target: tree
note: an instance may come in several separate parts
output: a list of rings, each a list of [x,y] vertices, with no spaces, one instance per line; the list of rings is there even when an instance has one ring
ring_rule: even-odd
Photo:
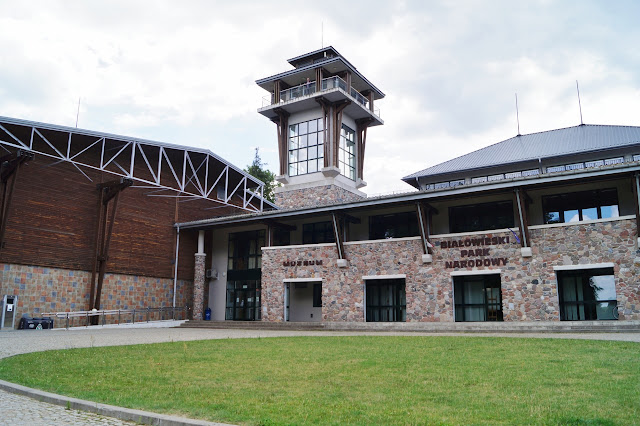
[[[275,174],[266,168],[267,163],[263,163],[259,154],[259,148],[255,148],[255,156],[251,165],[246,167],[245,171],[247,172],[252,176],[264,182],[264,198],[274,203],[274,189],[280,185],[275,180]]]

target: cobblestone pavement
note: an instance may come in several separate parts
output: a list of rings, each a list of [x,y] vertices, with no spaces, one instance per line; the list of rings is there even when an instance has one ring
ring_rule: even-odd
[[[91,413],[70,409],[60,406],[36,401],[31,398],[2,391],[0,391],[0,405],[3,411],[3,415],[0,424],[10,425],[49,426],[86,425],[105,425],[109,426],[124,425],[136,425],[132,422],[125,422],[120,420]]]
[[[356,332],[267,330],[207,329],[165,328],[176,324],[168,322],[149,328],[129,327],[124,325],[117,327],[92,327],[67,330],[61,329],[34,331],[12,331],[0,333],[0,358],[18,354],[39,351],[85,347],[92,347],[197,340],[311,335],[320,336],[359,335],[408,335],[413,336],[424,335],[487,336],[507,338],[520,337],[613,340],[640,342],[640,333],[473,333],[467,334],[403,332]],[[0,424],[41,425],[106,425],[129,425],[134,424],[107,417],[75,410],[68,410],[64,407],[37,401],[31,398],[0,391],[0,406],[4,411],[0,419]]]

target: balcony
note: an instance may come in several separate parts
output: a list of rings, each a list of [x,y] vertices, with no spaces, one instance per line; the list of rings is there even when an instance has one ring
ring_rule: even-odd
[[[367,110],[370,110],[369,99],[352,87],[348,89],[347,84],[342,78],[335,76],[322,79],[320,93],[336,89],[339,89]],[[315,94],[316,92],[316,80],[280,91],[280,103],[285,103],[300,98]],[[273,93],[262,98],[262,107],[264,108],[276,104]],[[380,109],[374,106],[373,114],[380,119]]]

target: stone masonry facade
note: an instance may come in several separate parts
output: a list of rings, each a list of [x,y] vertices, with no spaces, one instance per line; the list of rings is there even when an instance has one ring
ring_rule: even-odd
[[[328,205],[346,203],[363,199],[365,197],[347,190],[338,186],[332,184],[317,187],[279,192],[275,193],[275,204],[284,209],[290,209],[308,207],[314,207],[322,205]]]
[[[16,316],[18,320],[24,313],[35,318],[46,312],[82,311],[87,309],[89,300],[91,272],[34,266],[0,263],[0,294],[19,295]],[[101,300],[101,309],[136,309],[164,307],[171,307],[173,302],[173,279],[106,273],[104,281]],[[182,308],[187,304],[191,304],[193,297],[193,285],[191,281],[177,280],[176,306]]]
[[[263,249],[262,266],[263,321],[283,321],[284,279],[317,278],[322,281],[322,321],[365,321],[363,276],[406,275],[406,322],[454,322],[454,305],[452,272],[458,273],[500,270],[504,321],[559,321],[559,302],[555,266],[613,263],[620,320],[640,320],[640,260],[636,245],[636,228],[634,220],[615,220],[615,221],[559,226],[540,227],[530,230],[533,257],[523,257],[516,237],[509,232],[451,236],[433,239],[433,263],[423,263],[420,238],[411,238],[371,242],[348,242],[344,244],[348,267],[339,269],[336,264],[337,252],[335,245],[327,244],[313,246]]]

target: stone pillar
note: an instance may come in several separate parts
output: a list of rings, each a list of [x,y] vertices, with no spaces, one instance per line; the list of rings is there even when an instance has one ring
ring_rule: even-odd
[[[192,315],[194,320],[202,320],[203,318],[205,279],[205,263],[206,255],[204,252],[204,231],[199,231],[198,246],[198,251],[195,255],[194,285],[193,292],[193,308]]]

